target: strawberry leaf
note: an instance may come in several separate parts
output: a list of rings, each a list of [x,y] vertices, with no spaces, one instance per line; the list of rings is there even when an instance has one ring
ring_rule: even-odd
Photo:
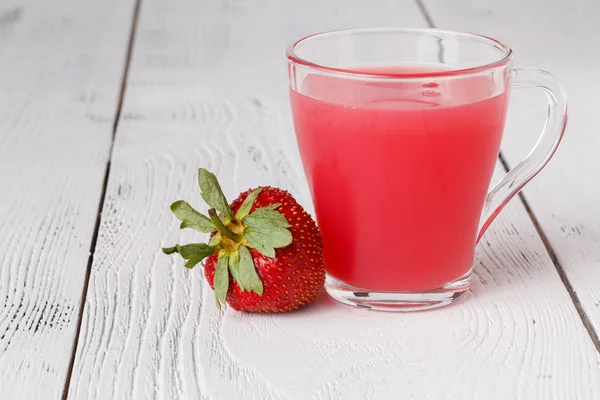
[[[203,215],[190,206],[187,202],[180,200],[172,204],[170,208],[174,215],[182,222],[179,229],[190,228],[202,233],[207,233],[215,231],[216,229],[212,221],[207,217]]]
[[[272,210],[276,210],[278,208],[282,206],[282,203],[275,203],[268,205],[261,208]]]
[[[265,229],[274,228],[288,228],[291,226],[285,217],[280,213],[278,211],[272,210],[266,207],[262,207],[244,218],[243,221],[246,226],[251,226],[255,228]]]
[[[194,267],[201,261],[205,258],[213,254],[219,250],[219,246],[212,246],[202,243],[192,243],[194,244],[183,245],[185,246],[176,245],[170,248],[164,248],[162,249],[165,254],[171,254],[178,253],[187,261],[185,266],[190,269]]]
[[[292,235],[288,229],[290,225],[283,215],[276,211],[263,207],[246,216],[243,221],[245,226],[244,235],[249,243],[264,256],[274,258],[275,256],[275,249],[286,246],[292,242]]]
[[[209,256],[215,253],[218,249],[218,247],[208,245],[204,243],[193,243],[188,245],[179,246],[179,252],[184,259],[198,258],[199,257],[204,258]]]
[[[202,198],[211,207],[225,215],[230,219],[233,219],[233,214],[229,206],[215,175],[204,168],[200,168],[198,172],[198,180]]]
[[[240,261],[240,255],[238,251],[234,252],[231,252],[229,258],[229,270],[233,278],[238,284],[242,290],[242,291],[249,290],[244,284],[244,283],[240,277],[240,271],[239,267]]]
[[[229,253],[229,270],[234,279],[243,291],[252,291],[261,296],[263,292],[263,284],[256,270],[252,257],[248,248],[242,245],[238,250],[238,251]]]
[[[203,260],[200,258],[194,258],[187,260],[187,262],[185,263],[185,267],[189,269],[190,269],[194,268],[197,264],[201,262]]]
[[[248,248],[242,245],[239,249],[239,272],[240,280],[244,282],[244,286],[246,286],[247,290],[252,291],[259,295],[259,296],[263,294],[263,284],[257,272],[250,252]]]
[[[251,209],[254,202],[261,192],[262,192],[263,188],[257,188],[248,195],[240,207],[235,215],[236,219],[240,220],[247,216]]]
[[[253,247],[266,257],[275,258],[275,249],[287,246],[292,242],[292,234],[286,229],[282,229],[267,231],[260,231],[247,227],[244,232],[246,238]]]
[[[244,233],[246,240],[264,256],[274,258],[275,256],[275,249],[287,246],[292,242],[292,236],[288,229],[291,226],[285,217],[277,211],[264,207],[247,216],[242,220],[245,226]]]
[[[174,254],[178,252],[176,245],[175,247],[167,248],[162,248],[163,253],[169,255],[170,255]]]
[[[228,266],[229,262],[229,253],[224,251],[220,251],[218,257],[218,261],[215,272],[214,281],[214,290],[218,308],[225,304],[228,290],[229,286],[229,270]]]

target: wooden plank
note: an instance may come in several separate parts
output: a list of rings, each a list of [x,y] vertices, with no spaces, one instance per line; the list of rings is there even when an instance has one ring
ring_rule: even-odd
[[[515,49],[517,67],[535,67],[547,70],[556,75],[565,88],[569,99],[570,113],[565,139],[555,158],[548,166],[525,190],[525,195],[555,254],[557,266],[566,276],[572,288],[575,301],[579,301],[585,314],[582,318],[591,320],[594,329],[591,333],[600,348],[597,333],[600,329],[600,258],[600,188],[596,183],[600,181],[600,160],[597,155],[600,144],[600,137],[594,128],[600,100],[600,80],[597,75],[600,68],[600,2],[592,0],[570,2],[535,0],[522,3],[515,0],[501,1],[426,0],[426,5],[434,21],[442,28],[472,30],[496,37]],[[512,97],[514,102],[509,112],[509,118],[503,152],[509,164],[513,166],[525,156],[537,138],[545,118],[546,104],[541,93],[533,91],[515,91]]]
[[[194,176],[199,165],[217,172],[229,197],[256,184],[271,184],[290,189],[304,205],[311,204],[295,145],[288,107],[284,49],[291,40],[316,31],[357,25],[426,25],[414,3],[382,0],[374,14],[371,3],[356,0],[327,2],[227,1],[145,0],[142,7],[122,117],[118,129],[112,167],[69,394],[69,398],[242,398],[246,399],[401,398],[565,398],[590,398],[600,395],[600,359],[526,212],[518,202],[511,204],[487,234],[479,250],[473,293],[459,305],[426,313],[400,315],[366,312],[337,304],[323,294],[315,304],[299,312],[283,315],[249,315],[216,309],[211,290],[204,284],[201,269],[186,271],[178,260],[159,254],[160,245],[202,239],[193,233],[180,231],[167,206],[178,198],[190,199],[196,207],[201,204]]]
[[[133,1],[113,0],[61,0],[50,2],[7,0],[0,4],[0,190],[0,398],[7,399],[36,399],[61,398],[73,353],[91,241],[99,206],[117,106],[131,20]]]

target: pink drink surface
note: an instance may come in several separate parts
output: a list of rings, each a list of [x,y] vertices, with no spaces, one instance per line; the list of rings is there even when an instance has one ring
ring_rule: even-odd
[[[496,162],[503,130],[508,96],[506,91],[493,92],[498,83],[486,77],[458,80],[446,80],[387,82],[362,81],[312,74],[301,83],[301,94],[294,90],[290,92],[296,134],[307,178],[311,187],[318,223],[323,237],[326,266],[329,275],[348,284],[371,290],[390,291],[420,291],[440,287],[467,274],[472,266],[481,211]],[[385,71],[399,75],[432,71],[416,67],[386,67]],[[380,67],[359,69],[365,72],[382,71]]]

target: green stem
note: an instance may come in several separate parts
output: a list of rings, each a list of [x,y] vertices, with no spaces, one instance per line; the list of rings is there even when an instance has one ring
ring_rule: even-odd
[[[209,211],[209,215],[212,221],[219,232],[223,235],[229,238],[235,242],[238,243],[242,241],[242,236],[233,232],[228,228],[226,227],[218,216],[216,211],[213,207]]]

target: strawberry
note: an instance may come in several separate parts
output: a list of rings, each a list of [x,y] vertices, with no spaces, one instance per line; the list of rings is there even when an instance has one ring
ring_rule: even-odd
[[[241,193],[232,204],[228,204],[215,176],[205,169],[200,169],[198,175],[202,197],[211,208],[208,217],[201,214],[184,201],[175,202],[170,206],[173,213],[182,221],[181,228],[191,228],[201,232],[211,233],[209,243],[195,243],[163,249],[166,254],[179,253],[186,261],[186,267],[192,268],[204,259],[205,277],[214,291],[218,306],[227,302],[234,310],[252,312],[281,312],[294,310],[307,304],[316,297],[323,285],[325,274],[321,236],[313,219],[287,191],[270,187],[261,187]]]

